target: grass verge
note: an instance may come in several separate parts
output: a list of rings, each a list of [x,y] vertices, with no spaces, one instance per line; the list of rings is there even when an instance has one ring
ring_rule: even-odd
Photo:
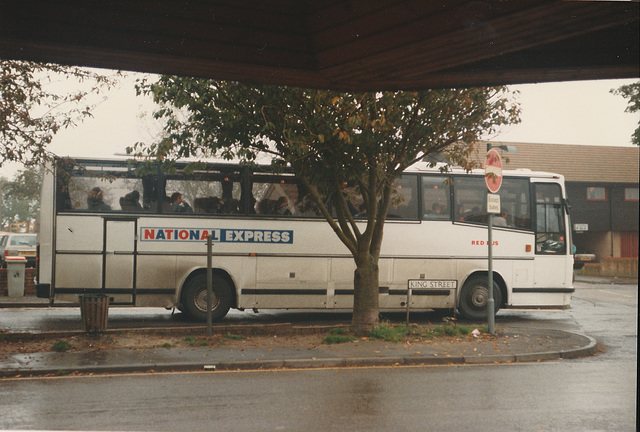
[[[412,339],[427,339],[446,336],[451,337],[471,337],[472,333],[477,329],[481,333],[487,334],[489,329],[485,326],[475,327],[477,326],[458,325],[424,326],[400,324],[391,324],[385,322],[375,328],[368,334],[368,338],[374,340],[380,340],[390,342],[402,342]],[[328,335],[320,342],[324,344],[337,344],[350,342],[356,339],[350,332],[348,327],[337,327],[330,330]]]
[[[334,327],[327,332],[329,333],[320,343],[327,344],[336,344],[347,343],[355,340],[355,337],[349,333],[349,329],[346,327]]]

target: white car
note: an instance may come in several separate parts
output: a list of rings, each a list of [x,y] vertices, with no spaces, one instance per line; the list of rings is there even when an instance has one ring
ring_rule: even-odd
[[[31,233],[5,233],[0,236],[0,266],[5,269],[6,265],[6,257],[11,256],[24,256],[27,260],[27,267],[35,267],[36,259],[36,254],[37,234]]]

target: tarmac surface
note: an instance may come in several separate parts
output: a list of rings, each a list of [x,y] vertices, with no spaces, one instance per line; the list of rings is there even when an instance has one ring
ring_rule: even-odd
[[[571,359],[593,355],[598,351],[597,341],[588,335],[554,329],[533,328],[526,330],[496,323],[496,336],[482,335],[477,338],[451,338],[438,342],[410,344],[378,341],[369,339],[341,344],[322,344],[310,346],[272,343],[267,345],[257,344],[179,348],[117,349],[83,352],[48,352],[3,354],[0,340],[0,377],[68,374],[73,373],[126,373],[130,372],[260,370],[289,368],[366,367],[404,365],[445,365],[486,364]],[[334,326],[298,323],[286,323],[274,324],[250,324],[216,325],[213,332],[269,336],[301,335],[324,333]],[[76,331],[23,332],[0,329],[2,340],[36,338],[60,339],[85,333]],[[31,298],[12,299],[0,296],[0,308],[22,308],[49,307],[46,300]],[[166,333],[205,332],[205,326],[189,327],[153,328]],[[105,331],[116,336],[122,329]],[[150,329],[130,329],[143,332]],[[593,282],[601,283],[601,277]],[[582,282],[590,282],[583,277]]]

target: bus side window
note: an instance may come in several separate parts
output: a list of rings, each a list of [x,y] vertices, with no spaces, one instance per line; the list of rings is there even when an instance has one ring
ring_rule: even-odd
[[[530,201],[529,183],[527,179],[519,178],[505,177],[498,193],[501,200],[501,214],[494,217],[494,225],[500,217],[505,221],[503,226],[507,227],[529,229],[531,228]]]
[[[255,203],[253,208],[255,212],[260,215],[281,216],[300,216],[298,206],[298,199],[300,190],[292,175],[278,174],[263,173],[254,175],[252,187],[252,199]]]
[[[422,176],[422,203],[423,209],[422,211],[423,219],[428,220],[450,220],[451,216],[450,195],[450,191],[449,178],[445,176]]]
[[[480,223],[487,223],[486,212],[486,186],[484,178],[476,176],[462,177],[464,176],[456,176],[453,181],[454,185],[455,203],[454,213],[456,221],[460,221]]]
[[[240,171],[226,169],[222,170],[186,175],[180,172],[170,175],[166,181],[164,201],[162,207],[162,213],[174,213],[170,197],[176,193],[180,193],[183,199],[196,214],[240,214],[243,210],[241,203],[242,184]]]
[[[493,222],[496,227],[531,229],[531,221],[529,180],[522,178],[505,177],[499,192],[501,209],[499,214],[494,215]],[[467,177],[457,176],[454,180],[455,208],[455,220],[485,224],[488,224],[486,205],[487,190],[483,177],[477,176],[471,176]]]
[[[110,212],[115,210],[111,204],[114,200],[113,191],[110,185],[107,181],[102,182],[99,178],[85,177],[74,177],[69,184],[69,194],[72,210],[80,210],[94,212]]]
[[[418,202],[417,197],[418,185],[417,181],[418,177],[414,175],[404,175],[397,178],[394,184],[395,188],[392,192],[391,203],[388,213],[388,218],[393,219],[415,220],[418,219]]]

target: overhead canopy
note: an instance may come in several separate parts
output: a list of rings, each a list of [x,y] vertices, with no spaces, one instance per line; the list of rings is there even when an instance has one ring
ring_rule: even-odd
[[[87,66],[309,87],[357,90],[467,86],[571,80],[638,77],[639,64],[639,4],[635,2],[604,2],[500,0],[487,1],[443,0],[351,0],[226,0],[70,0],[62,2],[46,0],[1,1],[0,8],[0,58],[31,60]]]

